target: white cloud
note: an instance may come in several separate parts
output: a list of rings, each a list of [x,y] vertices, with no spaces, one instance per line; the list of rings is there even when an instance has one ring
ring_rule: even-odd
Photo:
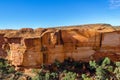
[[[120,6],[120,0],[110,0],[110,8],[115,9],[115,8],[119,8]]]

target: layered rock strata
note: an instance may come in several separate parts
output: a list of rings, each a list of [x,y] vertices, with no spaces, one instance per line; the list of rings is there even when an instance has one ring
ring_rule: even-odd
[[[41,65],[42,64],[48,64],[52,63],[56,60],[62,62],[66,59],[70,57],[77,61],[88,61],[92,59],[96,59],[96,60],[100,58],[107,57],[111,58],[113,60],[120,60],[120,34],[119,27],[114,27],[108,24],[90,24],[90,25],[70,26],[65,27],[47,28],[39,28],[37,29],[25,28],[18,30],[0,30],[0,57],[6,58],[11,61],[11,64],[17,66],[32,67],[36,67]]]

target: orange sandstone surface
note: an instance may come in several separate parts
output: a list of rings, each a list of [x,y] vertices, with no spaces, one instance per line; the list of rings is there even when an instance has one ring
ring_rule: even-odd
[[[99,58],[108,57],[112,60],[116,61],[120,60],[120,29],[118,26],[116,27],[109,24],[89,24],[87,25],[69,26],[65,26],[53,28],[39,28],[37,29],[25,28],[18,30],[0,30],[0,57],[2,58],[6,58],[10,61],[12,65],[16,66],[29,67],[36,67],[41,65],[42,64],[48,64],[52,63],[56,60],[62,62],[66,59],[70,57],[76,61],[85,61],[94,60],[92,59],[98,60]]]

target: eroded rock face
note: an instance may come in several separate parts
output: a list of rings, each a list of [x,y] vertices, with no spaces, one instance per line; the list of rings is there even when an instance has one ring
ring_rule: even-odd
[[[5,48],[5,45],[6,41],[4,39],[4,34],[0,34],[0,58],[5,58],[7,55],[7,53],[4,48]]]
[[[23,56],[23,65],[28,66],[38,66],[43,63],[43,56],[41,52],[40,53],[41,47],[40,38],[32,38],[30,39],[29,37],[28,39],[24,39],[25,46],[26,48],[25,52]],[[26,58],[26,56],[27,56],[27,57]]]
[[[16,38],[18,39],[14,39],[16,40],[14,41],[9,44],[10,46],[10,56],[9,57],[11,58],[9,58],[12,62],[13,65],[18,66],[37,66],[41,64],[42,64],[43,60],[42,62],[43,58],[42,53],[40,51],[41,46],[40,39],[38,38],[26,38],[28,39],[20,38]],[[17,42],[18,40],[18,43],[13,43],[16,42]],[[19,42],[20,41],[22,42]]]
[[[44,64],[48,64],[52,63],[56,60],[62,62],[66,59],[70,57],[77,61],[88,61],[92,59],[98,59],[102,57],[109,57],[113,60],[119,60],[120,50],[120,31],[117,31],[120,29],[116,29],[111,26],[112,25],[104,24],[95,24],[91,25],[86,25],[76,26],[57,28],[51,28],[47,29],[39,28],[34,30],[34,29],[29,28],[25,28],[18,30],[7,31],[9,32],[7,33],[4,32],[6,31],[1,31],[0,29],[0,57],[6,54],[8,52],[7,57],[11,62],[11,64],[16,66],[33,67],[39,66],[44,63]],[[116,57],[117,54],[117,59]]]

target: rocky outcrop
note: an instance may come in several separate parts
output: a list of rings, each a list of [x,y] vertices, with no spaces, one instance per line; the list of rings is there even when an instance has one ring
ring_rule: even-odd
[[[17,39],[14,38],[9,38],[10,41],[13,41],[9,44],[10,46],[10,53],[9,58],[12,62],[13,65],[18,66],[37,66],[41,64],[42,64],[43,60],[43,56],[40,51],[41,46],[40,39],[38,38],[15,38]],[[14,41],[12,40],[14,39]]]
[[[6,31],[4,30],[0,30],[0,57],[2,56],[6,57],[10,60],[12,65],[18,66],[31,67],[38,67],[42,64],[48,64],[52,63],[56,60],[58,60],[61,62],[62,62],[67,58],[72,58],[77,61],[88,61],[92,59],[98,59],[104,57],[109,57],[113,60],[119,60],[120,50],[120,32],[117,26],[117,28],[116,28],[108,24],[90,24],[90,25],[70,26],[63,27],[49,28],[39,28],[37,29],[25,28],[18,30],[10,30]],[[116,57],[117,54],[117,59]]]

